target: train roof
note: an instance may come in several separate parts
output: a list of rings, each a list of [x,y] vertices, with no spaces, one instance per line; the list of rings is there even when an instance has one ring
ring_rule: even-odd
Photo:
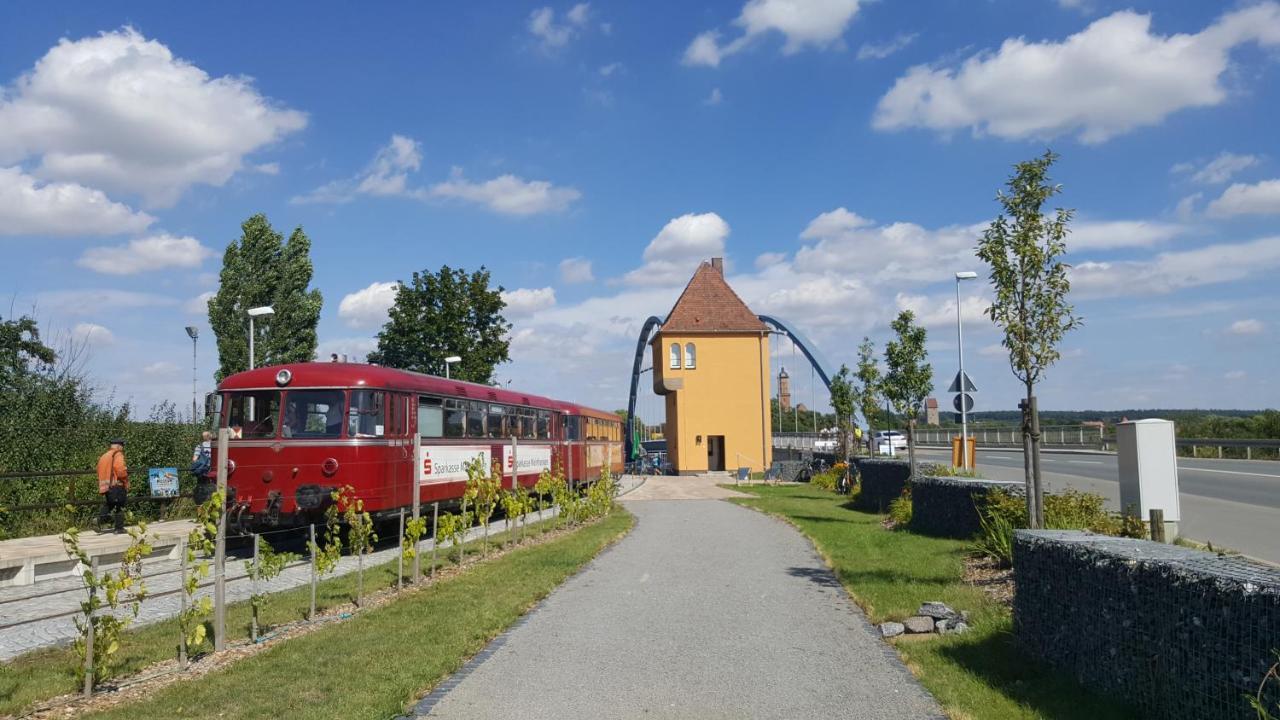
[[[361,363],[327,362],[308,362],[266,366],[228,376],[218,386],[219,391],[295,387],[364,387],[422,392],[513,405],[522,405],[555,410],[572,415],[581,415],[603,419],[619,419],[615,413],[507,388],[496,387],[420,373]],[[276,374],[283,369],[289,370],[292,376],[289,385],[282,387],[276,384]]]

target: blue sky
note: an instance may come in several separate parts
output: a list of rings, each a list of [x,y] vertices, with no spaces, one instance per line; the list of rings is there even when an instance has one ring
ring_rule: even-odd
[[[979,388],[978,409],[1012,408],[1019,391],[982,311],[990,294],[973,248],[1012,164],[1053,148],[1062,204],[1078,211],[1069,247],[1075,302],[1086,326],[1071,334],[1040,392],[1042,408],[1276,407],[1280,395],[1273,371],[1279,343],[1280,152],[1274,127],[1280,100],[1280,3],[1126,3],[1080,0],[903,3],[848,0],[738,0],[724,3],[461,3],[208,5],[9,3],[0,12],[0,290],[12,301],[3,316],[34,312],[51,338],[84,342],[87,369],[103,389],[144,409],[161,399],[190,402],[190,345],[182,326],[201,326],[200,385],[207,390],[216,355],[199,299],[214,291],[221,252],[245,217],[263,211],[283,233],[301,224],[314,241],[315,286],[322,289],[321,350],[364,356],[384,316],[392,283],[426,267],[486,265],[509,292],[513,360],[497,372],[514,386],[611,408],[625,405],[631,350],[644,317],[666,312],[699,260],[723,254],[731,283],[756,312],[775,314],[800,327],[833,363],[850,362],[863,334],[882,345],[889,321],[902,307],[916,310],[926,323],[940,393],[956,370],[954,271],[972,269],[982,278],[963,286],[967,365]],[[800,399],[813,395],[784,340],[774,362],[791,365]]]

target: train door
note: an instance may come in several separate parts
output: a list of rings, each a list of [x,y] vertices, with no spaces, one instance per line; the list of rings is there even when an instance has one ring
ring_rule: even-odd
[[[386,481],[392,508],[412,505],[413,477],[414,462],[412,455],[411,421],[409,412],[410,396],[402,393],[388,393],[388,405],[387,434],[389,441],[385,457],[386,461]]]

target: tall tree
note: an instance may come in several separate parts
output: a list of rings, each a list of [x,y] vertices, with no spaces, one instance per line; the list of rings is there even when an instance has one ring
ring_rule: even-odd
[[[509,359],[509,341],[506,336],[511,327],[501,313],[506,304],[501,297],[502,287],[490,288],[490,274],[486,267],[471,273],[445,265],[436,274],[426,270],[414,273],[410,284],[400,283],[388,320],[379,333],[377,350],[369,355],[369,361],[391,367],[438,375],[445,375],[445,357],[456,355],[462,359],[450,368],[450,377],[477,383],[488,383],[497,365]]]
[[[978,243],[977,255],[990,266],[990,281],[996,297],[986,313],[1005,333],[1003,344],[1008,350],[1012,373],[1024,384],[1026,397],[1023,402],[1024,469],[1027,487],[1028,515],[1031,527],[1043,527],[1043,489],[1039,458],[1040,433],[1034,388],[1046,369],[1061,357],[1057,347],[1067,332],[1082,324],[1067,300],[1070,286],[1067,274],[1068,265],[1061,260],[1073,210],[1058,208],[1051,219],[1041,211],[1045,203],[1062,189],[1050,182],[1048,172],[1058,156],[1048,150],[1040,157],[1017,164],[1007,183],[1008,192],[1000,191],[996,197],[1004,210],[991,224]]]
[[[315,356],[317,341],[316,329],[322,305],[322,295],[318,289],[309,289],[314,269],[309,255],[311,243],[301,227],[295,228],[287,241],[273,229],[265,215],[257,214],[243,222],[241,237],[229,243],[224,253],[219,291],[208,303],[209,322],[216,336],[219,358],[216,380],[248,369],[248,309],[268,305],[274,308],[274,315],[255,318],[255,366],[312,361]]]
[[[852,429],[852,422],[855,404],[855,393],[850,378],[851,373],[848,367],[842,364],[840,370],[831,378],[830,387],[830,402],[835,413],[837,426],[840,433],[839,450],[847,466],[849,460]]]
[[[29,374],[32,362],[47,366],[53,364],[57,358],[56,352],[41,341],[37,322],[28,315],[15,319],[5,320],[0,316],[0,389],[10,388],[19,378]]]
[[[880,412],[881,384],[882,380],[880,370],[875,357],[875,347],[869,338],[865,336],[859,348],[856,376],[861,384],[855,388],[856,402],[867,424],[868,442],[873,454],[875,451],[872,431]]]
[[[915,427],[925,399],[932,390],[932,367],[926,361],[926,329],[915,324],[915,317],[912,311],[904,309],[890,325],[897,338],[887,343],[885,349],[886,370],[883,382],[883,394],[890,400],[897,412],[906,418],[909,462],[911,477],[915,478],[916,470],[915,443]]]

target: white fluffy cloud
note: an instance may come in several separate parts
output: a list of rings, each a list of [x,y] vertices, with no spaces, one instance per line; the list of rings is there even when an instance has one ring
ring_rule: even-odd
[[[527,24],[527,28],[544,50],[554,50],[565,46],[587,26],[590,11],[589,3],[579,3],[570,8],[564,15],[564,22],[556,23],[555,12],[551,7],[543,7],[536,9],[531,13]]]
[[[842,207],[816,217],[801,234],[802,239],[816,241],[797,250],[794,263],[798,270],[811,273],[831,271],[854,273],[876,284],[905,281],[930,282],[948,278],[953,271],[978,264],[972,252],[985,225],[951,226],[932,230],[913,223],[897,222],[880,226]]]
[[[349,362],[363,362],[369,353],[373,352],[377,347],[377,339],[372,337],[364,336],[362,337],[345,337],[325,339],[319,342],[317,346],[316,359],[322,362],[330,362],[332,354],[345,355]]]
[[[1191,250],[1161,253],[1150,259],[1109,262],[1086,261],[1076,264],[1069,272],[1073,292],[1081,297],[1102,297],[1164,294],[1186,288],[1239,280],[1280,269],[1280,235],[1242,243],[1211,245]]]
[[[71,331],[71,339],[78,345],[90,347],[100,347],[115,344],[115,335],[107,328],[98,324],[83,322],[75,325]]]
[[[564,211],[582,196],[575,188],[555,186],[548,181],[528,181],[509,173],[485,182],[474,182],[466,179],[456,167],[449,180],[432,186],[429,192],[432,197],[459,199],[477,203],[494,212],[510,215],[529,215]]]
[[[393,134],[388,144],[379,149],[372,161],[359,173],[352,178],[330,182],[304,195],[294,197],[290,201],[296,204],[320,203],[339,204],[351,201],[358,195],[393,196],[413,195],[419,191],[412,191],[407,186],[408,173],[419,170],[421,163],[421,147],[419,142],[403,135]]]
[[[549,286],[541,288],[521,288],[502,292],[501,296],[506,304],[504,313],[511,317],[520,317],[530,315],[554,306],[556,302],[555,290]]]
[[[208,302],[216,295],[216,291],[206,291],[188,300],[184,305],[184,309],[188,314],[203,315],[207,315],[208,309]]]
[[[133,240],[121,246],[91,248],[85,251],[77,261],[79,265],[103,274],[126,275],[171,268],[196,268],[215,253],[191,236],[177,237],[167,234],[162,234]]]
[[[1265,325],[1260,321],[1253,318],[1248,318],[1235,321],[1227,329],[1228,334],[1241,335],[1255,335],[1263,333]]]
[[[1189,174],[1191,181],[1203,184],[1220,184],[1226,182],[1234,175],[1243,170],[1256,165],[1260,162],[1260,157],[1253,155],[1242,155],[1224,151],[1212,159],[1202,164],[1187,162],[1175,164],[1170,171],[1179,174]]]
[[[1154,221],[1081,221],[1072,225],[1067,241],[1068,250],[1148,247],[1161,244],[1185,232],[1187,228],[1177,224]]]
[[[639,268],[628,273],[623,280],[632,284],[681,284],[687,281],[700,262],[712,257],[724,255],[725,241],[730,233],[730,226],[718,214],[711,212],[700,214],[687,214],[670,220],[646,247],[643,254],[644,264]]]
[[[560,282],[567,284],[573,284],[586,283],[594,281],[593,266],[592,261],[583,257],[573,257],[562,260],[559,265]]]
[[[111,235],[144,231],[155,219],[145,213],[134,211],[124,204],[111,201],[103,192],[74,183],[64,182],[39,183],[16,167],[0,168],[0,235]]]
[[[927,328],[949,327],[954,328],[956,320],[956,300],[954,294],[945,294],[938,296],[932,296],[903,293],[898,293],[893,300],[898,310],[910,310],[916,315],[917,323]],[[986,296],[968,295],[962,297],[960,308],[961,317],[966,325],[982,323],[989,323],[984,311],[992,304]]]
[[[687,65],[718,66],[723,58],[741,51],[758,38],[768,33],[779,32],[785,37],[783,54],[793,54],[809,47],[820,49],[838,45],[848,25],[858,12],[861,0],[748,0],[733,23],[742,31],[734,40],[721,44],[719,30],[710,30],[697,35],[684,52],[683,62]]]
[[[394,302],[399,286],[398,282],[375,282],[361,290],[345,295],[339,305],[338,316],[351,328],[377,328],[386,322],[388,310]]]
[[[129,27],[78,40],[63,39],[0,95],[0,164],[37,159],[34,174],[42,178],[81,183],[114,192],[137,193],[153,206],[169,206],[192,184],[220,186],[244,166],[245,157],[306,126],[305,114],[279,106],[258,93],[250,79],[242,76],[211,77],[202,69],[173,55],[167,46]]]
[[[865,43],[858,49],[857,60],[883,59],[909,46],[916,38],[918,34],[913,33],[909,34],[899,34],[884,43]]]
[[[1251,184],[1236,183],[1227,188],[1220,197],[1210,202],[1206,210],[1209,215],[1217,217],[1228,217],[1242,215],[1269,215],[1280,214],[1280,178]]]
[[[1186,108],[1214,106],[1223,102],[1229,93],[1220,81],[1229,66],[1231,50],[1251,42],[1267,48],[1280,45],[1280,4],[1267,2],[1227,13],[1199,33],[1164,36],[1151,32],[1151,16],[1125,10],[1098,20],[1063,41],[1030,42],[1022,38],[1007,39],[997,51],[974,54],[958,66],[915,66],[908,71],[878,103],[873,122],[875,128],[887,131],[919,126],[944,132],[965,128],[1007,139],[1050,138],[1075,132],[1084,143],[1098,143],[1138,127],[1157,124],[1170,114]]]

